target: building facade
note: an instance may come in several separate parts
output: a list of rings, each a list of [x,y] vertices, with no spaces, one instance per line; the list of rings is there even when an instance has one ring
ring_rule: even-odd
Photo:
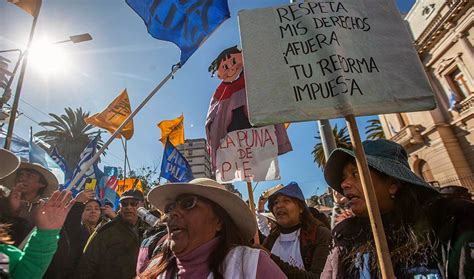
[[[213,178],[212,175],[210,161],[210,157],[206,147],[206,140],[202,138],[198,139],[186,139],[184,144],[175,146],[186,159],[190,165],[195,178]]]
[[[474,38],[473,24],[474,20],[474,13],[473,2],[469,0],[417,0],[413,7],[404,18],[413,37],[415,47],[418,53],[432,87],[437,103],[437,109],[430,111],[379,115],[386,137],[403,145],[409,154],[409,161],[413,170],[427,181],[436,186],[461,185],[474,192],[474,93],[474,56],[473,52]]]

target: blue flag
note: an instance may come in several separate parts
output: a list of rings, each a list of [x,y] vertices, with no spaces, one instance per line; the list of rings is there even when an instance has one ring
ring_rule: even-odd
[[[230,17],[227,0],[126,0],[127,4],[143,19],[149,34],[155,38],[161,40],[169,41],[175,43],[181,50],[180,64],[183,65],[213,31],[224,21]]]
[[[97,145],[98,140],[100,135],[97,135],[85,148],[80,155],[80,159],[77,165],[74,170],[70,180],[66,182],[64,188],[68,187],[70,181],[71,181],[79,174],[81,170],[84,166],[94,155],[96,151]],[[91,167],[84,175],[76,184],[71,190],[75,197],[80,191],[84,190],[85,183],[87,178],[95,179],[99,182],[103,174],[98,167],[96,162]]]
[[[65,179],[65,174],[59,166],[49,155],[46,150],[45,150],[31,140],[30,139],[29,146],[29,163],[35,163],[39,164],[49,170],[55,175],[58,180],[59,184],[63,184]]]
[[[61,156],[56,146],[54,146],[49,155],[56,163],[59,166],[66,176],[67,178],[68,176],[68,168],[67,161],[65,160],[63,156]]]
[[[119,197],[116,191],[118,180],[118,168],[116,167],[104,166],[104,174],[100,180],[96,188],[96,195],[104,205],[108,200],[113,206],[113,210],[118,210],[119,206]]]
[[[191,168],[189,164],[182,154],[167,140],[166,143],[163,155],[163,158],[161,166],[161,172],[160,176],[166,179],[171,182],[188,182],[194,178],[192,172]]]
[[[21,158],[23,160],[28,161],[29,159],[29,142],[26,140],[22,138],[15,135],[13,135],[12,138],[10,147],[10,151]],[[5,130],[1,129],[0,130],[0,147],[3,148],[5,144],[6,136],[7,132]]]

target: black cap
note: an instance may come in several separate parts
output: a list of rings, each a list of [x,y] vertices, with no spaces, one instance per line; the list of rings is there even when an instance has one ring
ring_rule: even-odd
[[[135,199],[139,201],[144,201],[144,197],[142,192],[138,190],[132,189],[134,190],[128,190],[123,193],[120,198],[120,201],[127,199]]]

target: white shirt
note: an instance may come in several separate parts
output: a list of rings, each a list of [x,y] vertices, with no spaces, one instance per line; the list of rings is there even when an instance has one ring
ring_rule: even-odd
[[[293,266],[297,267],[301,269],[305,269],[303,261],[301,255],[299,238],[301,229],[299,229],[291,233],[285,234],[281,233],[279,237],[276,240],[271,251],[271,253],[279,257],[284,261],[288,263]]]

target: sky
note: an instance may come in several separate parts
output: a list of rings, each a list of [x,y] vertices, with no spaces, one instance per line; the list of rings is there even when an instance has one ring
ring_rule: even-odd
[[[63,114],[65,107],[81,108],[92,113],[99,112],[126,88],[128,92],[132,108],[136,108],[149,93],[171,70],[171,66],[179,61],[180,51],[173,43],[153,39],[147,32],[143,20],[122,0],[43,0],[35,34],[35,41],[56,42],[68,39],[72,35],[90,33],[94,40],[77,44],[68,43],[55,45],[51,60],[46,54],[29,60],[18,109],[23,113],[15,124],[15,134],[28,139],[30,126],[35,133],[43,129],[37,123],[52,120],[47,113]],[[207,70],[210,63],[224,49],[240,43],[237,15],[239,10],[285,5],[290,1],[276,0],[228,0],[231,17],[204,43],[175,75],[134,118],[135,135],[128,143],[128,153],[132,170],[145,166],[160,166],[164,146],[159,142],[160,130],[155,126],[159,121],[176,118],[183,112],[185,119],[185,138],[205,138],[204,124],[211,97],[220,82],[216,77],[211,77]],[[292,124],[287,131],[294,150],[279,157],[281,180],[257,183],[254,195],[256,199],[266,189],[280,183],[285,184],[295,180],[302,189],[305,197],[325,192],[327,187],[322,172],[313,161],[312,150],[317,141],[317,122],[312,121]],[[19,48],[25,49],[33,18],[16,6],[0,0],[0,50]],[[102,161],[101,165],[122,167],[124,154],[121,142],[116,139],[111,145],[107,155]],[[404,13],[414,4],[415,0],[397,0],[398,9]],[[364,127],[373,116],[356,118],[362,137],[365,138]],[[45,70],[45,63],[49,65],[59,57],[64,63],[51,70]],[[246,183],[234,183],[246,199],[247,195]],[[17,58],[16,53],[2,55],[12,61],[11,70]],[[345,127],[344,119],[333,119],[330,124]],[[108,139],[108,134],[102,137]]]

